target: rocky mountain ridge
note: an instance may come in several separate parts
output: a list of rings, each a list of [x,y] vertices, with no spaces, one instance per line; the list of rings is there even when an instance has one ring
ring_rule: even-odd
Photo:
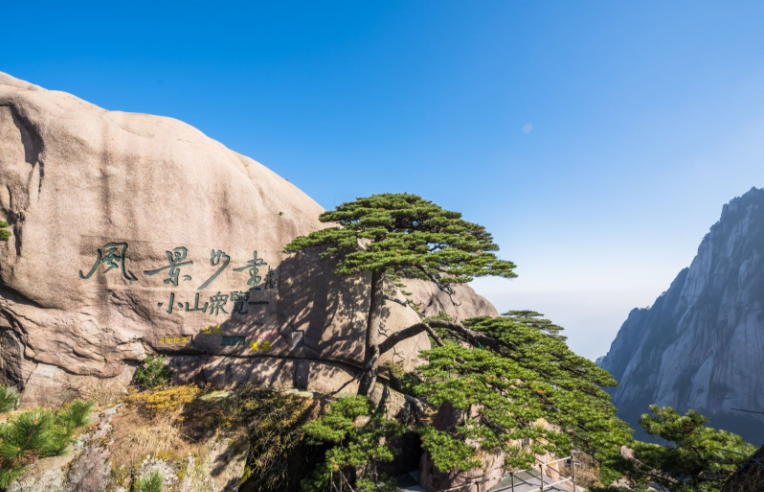
[[[712,426],[739,433],[758,446],[764,442],[764,415],[741,411],[764,411],[764,378],[760,369],[764,366],[764,197],[764,190],[755,188],[724,206],[720,219],[704,238],[691,265],[680,272],[667,291],[660,296],[650,308],[632,310],[601,363],[620,383],[612,394],[620,415],[636,429],[640,415],[647,412],[649,403],[674,407],[681,411],[693,408],[710,417]]]

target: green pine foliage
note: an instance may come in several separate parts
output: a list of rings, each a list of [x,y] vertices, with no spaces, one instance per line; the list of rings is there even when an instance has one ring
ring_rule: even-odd
[[[0,413],[4,413],[12,411],[15,409],[19,399],[19,394],[14,388],[0,385]]]
[[[464,470],[481,466],[477,450],[504,451],[507,468],[526,469],[535,463],[535,455],[549,452],[558,456],[568,455],[574,447],[594,457],[601,466],[603,480],[612,480],[621,474],[616,470],[621,466],[620,447],[631,442],[631,428],[615,416],[616,409],[610,402],[610,396],[600,387],[616,385],[611,376],[592,362],[573,353],[564,342],[548,336],[537,329],[507,318],[482,317],[464,321],[465,327],[494,341],[490,348],[459,337],[453,332],[443,332],[447,345],[422,352],[427,364],[418,368],[423,381],[415,387],[415,393],[437,408],[448,409],[462,415],[461,423],[451,429],[439,430],[429,427],[422,428],[423,448],[430,453],[437,468],[443,471]],[[470,343],[472,347],[463,346],[464,341]]]
[[[45,457],[62,455],[66,452],[76,430],[87,424],[94,402],[85,402],[77,399],[56,412],[40,408],[27,411],[14,416],[0,426],[0,488],[9,486],[24,469],[27,465]]]
[[[150,356],[143,360],[141,364],[137,369],[134,377],[134,381],[142,390],[150,390],[160,386],[168,384],[172,379],[172,374],[168,369],[164,367],[164,356],[160,355],[156,356]]]
[[[163,492],[163,477],[161,473],[156,471],[148,475],[140,477],[135,483],[133,489],[134,492]]]
[[[6,221],[1,221],[0,219],[0,241],[8,241],[12,234],[11,232],[6,229],[10,226],[9,225]]]
[[[537,329],[561,341],[567,340],[566,336],[559,334],[565,329],[560,326],[553,323],[549,320],[543,318],[544,315],[535,311],[527,310],[513,310],[502,314],[502,316],[509,318],[515,321]]]
[[[349,275],[365,271],[381,272],[408,278],[417,278],[436,281],[441,284],[470,282],[475,277],[490,275],[513,278],[515,265],[511,262],[498,259],[494,252],[499,249],[483,226],[463,220],[460,213],[446,210],[416,195],[387,193],[375,195],[339,205],[336,210],[324,212],[319,218],[323,222],[335,222],[337,226],[313,232],[309,236],[296,238],[286,248],[286,252],[296,252],[308,247],[327,246],[320,258],[339,258],[337,274]]]
[[[391,441],[400,437],[406,428],[397,421],[384,418],[368,398],[361,396],[343,397],[332,403],[325,415],[307,424],[304,428],[309,444],[331,446],[326,453],[324,461],[317,466],[311,479],[303,481],[303,490],[320,491],[328,490],[331,472],[341,471],[352,479],[352,469],[363,468],[366,474],[374,479],[359,480],[357,485],[362,486],[371,483],[387,483],[388,477],[378,475],[376,467],[377,463],[393,461],[395,450],[389,446]]]
[[[70,403],[62,407],[55,415],[54,435],[56,444],[56,454],[63,454],[69,445],[74,443],[74,432],[78,429],[86,426],[90,421],[90,416],[96,401],[75,400]]]
[[[660,408],[656,405],[651,405],[650,410],[653,415],[643,414],[639,423],[649,434],[663,439],[669,443],[665,446],[635,442],[634,453],[639,472],[673,492],[710,492],[720,490],[725,480],[756,451],[755,447],[748,443],[739,435],[705,426],[709,421],[695,410],[690,410],[683,416],[671,407]]]

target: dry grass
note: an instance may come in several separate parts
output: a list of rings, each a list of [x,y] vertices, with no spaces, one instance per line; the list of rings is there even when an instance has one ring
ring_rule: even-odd
[[[120,386],[109,381],[105,381],[93,378],[88,378],[85,382],[77,386],[76,389],[82,399],[89,400],[95,400],[98,408],[105,408],[113,405],[120,401],[126,391]]]
[[[582,464],[576,468],[576,478],[575,483],[582,487],[589,488],[595,486],[601,486],[599,474],[599,469],[596,463],[592,457],[583,453],[579,453],[575,458]]]
[[[149,418],[134,407],[125,409],[113,419],[113,428],[111,450],[111,458],[114,468],[130,467],[140,463],[145,457],[149,455],[164,459],[175,460],[183,459],[192,453],[199,459],[205,459],[207,452],[205,446],[201,443],[188,440],[184,435],[180,423],[171,417],[166,417]]]

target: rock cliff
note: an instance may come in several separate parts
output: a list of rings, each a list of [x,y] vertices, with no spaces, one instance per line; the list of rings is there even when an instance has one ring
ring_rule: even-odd
[[[693,407],[711,419],[712,426],[739,433],[758,446],[764,442],[764,415],[737,410],[764,411],[764,310],[764,190],[754,188],[723,207],[721,218],[704,238],[690,267],[682,270],[666,292],[660,296],[650,308],[632,310],[601,365],[620,382],[612,394],[620,415],[636,429],[639,415],[647,412],[649,404],[668,405],[683,411]]]
[[[97,387],[125,388],[137,363],[150,353],[164,353],[183,378],[229,386],[243,381],[328,392],[353,392],[363,355],[370,279],[364,276],[336,277],[331,263],[318,261],[315,254],[286,255],[282,249],[291,239],[325,226],[317,221],[322,208],[300,190],[258,162],[234,152],[190,126],[171,118],[104,110],[66,93],[47,90],[0,73],[0,219],[10,223],[13,237],[0,245],[0,382],[23,388],[22,405],[55,404],[77,395],[86,396]],[[417,313],[402,303],[386,302],[383,331],[388,335],[419,321]],[[424,334],[399,345],[386,356],[409,369],[418,363],[418,350],[430,347]],[[404,299],[394,285],[388,283],[386,296]]]

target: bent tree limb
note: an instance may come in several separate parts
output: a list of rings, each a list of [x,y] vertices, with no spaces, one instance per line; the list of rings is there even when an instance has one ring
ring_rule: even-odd
[[[444,328],[465,339],[475,346],[484,346],[499,352],[502,347],[501,342],[489,336],[469,329],[459,323],[436,320],[431,320],[426,323],[418,323],[391,335],[381,343],[379,343],[379,324],[381,320],[381,308],[385,300],[383,289],[383,273],[372,272],[371,304],[367,322],[366,344],[363,370],[360,379],[358,394],[369,397],[377,379],[379,358],[398,344],[423,332],[427,332],[439,346],[443,346],[444,342],[438,334],[434,331],[433,327]]]
[[[379,353],[381,355],[392,349],[396,345],[401,342],[417,335],[423,332],[427,332],[436,342],[439,346],[443,346],[445,344],[428,323],[418,323],[398,332],[394,333],[379,345]]]
[[[502,343],[492,337],[486,335],[469,329],[459,323],[436,320],[432,320],[428,323],[433,327],[445,328],[461,336],[471,343],[476,346],[482,345],[490,348],[497,352],[499,352],[502,347]]]

